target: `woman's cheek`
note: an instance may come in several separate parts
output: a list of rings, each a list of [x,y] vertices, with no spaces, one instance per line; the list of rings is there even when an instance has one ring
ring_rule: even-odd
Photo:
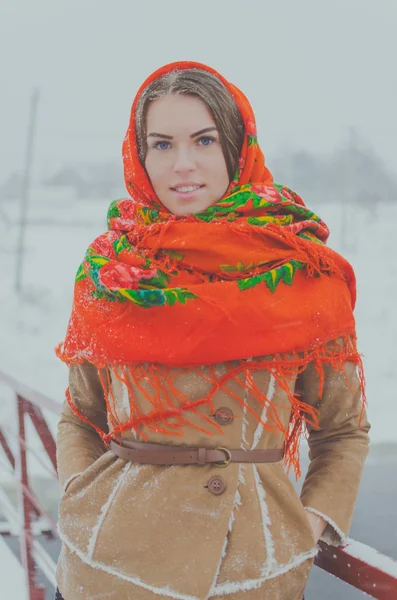
[[[148,174],[153,186],[157,187],[158,186],[163,184],[165,179],[169,174],[170,168],[169,163],[170,161],[165,160],[165,157],[159,157],[151,155],[152,156],[148,155],[145,166]]]

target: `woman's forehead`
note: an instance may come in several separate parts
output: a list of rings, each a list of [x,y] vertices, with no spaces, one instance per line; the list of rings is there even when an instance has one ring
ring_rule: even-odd
[[[189,128],[191,134],[196,132],[206,127],[215,126],[215,122],[210,110],[200,98],[181,94],[170,94],[150,102],[147,114],[147,130],[148,134],[155,132],[165,134],[174,135],[164,130],[186,131]],[[160,126],[163,130],[158,130]]]

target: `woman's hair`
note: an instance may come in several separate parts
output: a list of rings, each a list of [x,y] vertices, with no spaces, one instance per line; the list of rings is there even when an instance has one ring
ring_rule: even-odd
[[[162,76],[148,85],[139,98],[136,111],[136,132],[139,157],[142,165],[144,165],[147,149],[146,137],[147,133],[146,123],[148,110],[150,103],[169,94],[183,94],[196,97],[203,101],[212,114],[220,136],[220,140],[230,180],[232,180],[238,167],[239,158],[244,138],[244,126],[242,117],[234,99],[224,84],[214,75],[206,71],[198,69],[174,70]]]

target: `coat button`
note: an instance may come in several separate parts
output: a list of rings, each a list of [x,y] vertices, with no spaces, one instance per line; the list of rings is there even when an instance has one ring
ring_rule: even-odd
[[[209,479],[208,484],[208,488],[211,493],[215,495],[220,495],[224,492],[226,488],[226,484],[225,482],[221,477],[217,476],[214,476]]]
[[[214,415],[214,418],[216,422],[220,425],[227,425],[233,422],[234,415],[231,409],[227,407],[220,407],[222,408],[217,409]]]

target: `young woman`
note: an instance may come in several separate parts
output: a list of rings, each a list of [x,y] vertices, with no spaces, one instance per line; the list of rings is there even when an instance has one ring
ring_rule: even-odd
[[[236,600],[301,600],[319,539],[341,545],[348,532],[368,444],[361,362],[357,351],[354,319],[355,283],[352,266],[325,245],[329,229],[292,190],[274,183],[258,146],[253,111],[244,95],[211,68],[198,63],[178,62],[159,69],[144,82],[135,99],[123,148],[125,179],[130,198],[112,202],[108,214],[108,232],[93,241],[77,273],[73,308],[65,341],[57,353],[70,367],[70,383],[58,433],[59,476],[64,492],[61,500],[59,529],[63,544],[58,566],[59,597],[69,600],[102,598],[152,600],[161,597],[194,600],[229,598]],[[298,438],[307,428],[311,462],[299,499],[284,469],[292,465],[299,476]]]

